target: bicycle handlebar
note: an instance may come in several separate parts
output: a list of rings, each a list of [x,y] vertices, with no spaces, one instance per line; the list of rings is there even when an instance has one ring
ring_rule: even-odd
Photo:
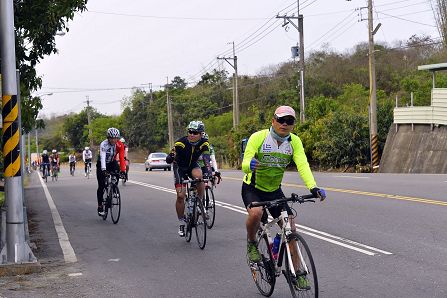
[[[183,184],[191,183],[204,182],[208,182],[211,180],[207,178],[202,178],[204,179],[185,179],[187,180],[182,179],[181,182]]]
[[[284,204],[290,201],[295,202],[297,202],[301,204],[307,202],[315,202],[314,198],[316,198],[313,194],[303,195],[298,195],[294,193],[292,193],[290,197],[286,197],[279,199],[269,201],[259,202],[253,202],[248,205],[248,208],[260,207],[267,208],[273,207]]]

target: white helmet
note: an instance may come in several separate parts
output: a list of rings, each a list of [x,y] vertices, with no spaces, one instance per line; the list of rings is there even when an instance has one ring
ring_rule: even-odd
[[[89,149],[88,145],[86,148],[85,146],[85,150],[88,151]]]
[[[43,154],[48,154],[48,151],[47,150],[43,150]]]
[[[57,151],[58,150],[54,149],[53,148],[52,153],[57,153]]]
[[[118,138],[120,137],[120,133],[119,130],[113,127],[112,127],[107,130],[107,137],[114,138]]]

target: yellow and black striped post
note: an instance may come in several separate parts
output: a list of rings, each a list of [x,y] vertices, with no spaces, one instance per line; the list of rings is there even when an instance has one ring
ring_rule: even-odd
[[[379,165],[379,161],[378,142],[378,136],[376,135],[371,135],[371,168],[372,166],[371,172],[376,173],[378,172]]]
[[[20,138],[18,117],[19,113],[17,95],[2,95],[2,110],[3,124],[2,133],[4,164],[4,178],[21,176],[21,160],[19,142]]]

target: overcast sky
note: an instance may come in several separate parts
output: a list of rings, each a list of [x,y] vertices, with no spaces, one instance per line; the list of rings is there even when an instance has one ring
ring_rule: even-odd
[[[104,114],[121,114],[120,103],[123,97],[131,95],[131,87],[146,87],[142,84],[152,83],[154,91],[177,75],[191,82],[200,81],[200,76],[213,68],[223,67],[232,73],[231,67],[217,60],[218,55],[233,55],[231,42],[235,41],[239,74],[255,75],[266,67],[290,60],[290,47],[297,44],[298,36],[297,30],[290,24],[287,29],[281,26],[282,20],[275,18],[278,13],[291,15],[297,11],[297,2],[289,0],[231,0],[223,1],[201,0],[170,0],[164,1],[142,0],[88,0],[88,11],[77,15],[69,24],[69,32],[63,36],[57,36],[56,43],[59,53],[45,58],[38,66],[38,74],[43,77],[43,88],[34,94],[54,93],[43,97],[44,108],[40,115],[62,114],[82,111],[88,95],[93,106]],[[367,18],[367,9],[357,9],[368,5],[366,0],[301,0],[299,9],[304,16],[304,41],[306,52],[320,49],[325,44],[340,52],[345,52],[360,42],[367,42],[367,21],[359,21]],[[424,34],[439,38],[429,0],[376,0],[375,5],[374,23],[382,22],[382,26],[375,37],[376,41],[392,44],[397,40],[406,40],[414,34],[420,35]]]

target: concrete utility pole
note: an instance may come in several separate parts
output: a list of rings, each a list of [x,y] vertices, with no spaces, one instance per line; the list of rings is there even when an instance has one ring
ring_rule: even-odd
[[[218,60],[224,60],[233,67],[234,71],[233,78],[233,128],[236,128],[239,124],[240,115],[239,112],[238,88],[238,74],[237,61],[237,57],[235,54],[235,45],[234,41],[232,42],[233,48],[233,57],[217,57]],[[233,60],[233,64],[229,61],[229,60]]]
[[[300,14],[299,4],[299,0],[297,0],[298,17],[293,16],[282,15],[284,16],[277,15],[276,19],[277,18],[282,18],[284,21],[283,27],[287,26],[290,22],[298,31],[299,35],[299,77],[298,85],[299,89],[300,120],[301,123],[304,123],[305,119],[305,108],[304,85],[305,67],[304,52],[304,40],[303,19],[303,15]],[[298,20],[298,25],[297,25],[291,20]]]
[[[173,124],[172,109],[171,102],[169,96],[169,81],[167,76],[166,92],[167,102],[168,123],[168,135],[169,145],[171,149],[174,145]]]
[[[374,35],[377,31],[381,24],[379,23],[377,27],[373,31],[373,7],[372,0],[368,0],[368,17],[369,51],[368,58],[369,56],[370,98],[370,131],[371,153],[371,164],[372,172],[377,172],[379,167],[378,141],[377,128],[377,111],[376,88],[375,63],[374,39]]]
[[[89,96],[86,96],[87,110],[87,117],[89,129],[89,136],[90,144],[90,148],[93,148],[93,143],[92,130],[91,126],[90,103]]]
[[[22,200],[23,188],[21,176],[21,167],[20,134],[21,124],[19,120],[19,108],[20,103],[17,96],[16,60],[15,51],[14,20],[14,15],[13,0],[2,0],[0,3],[0,44],[2,79],[2,94],[3,140],[4,166],[6,210],[6,241],[1,250],[1,264],[16,263],[37,262],[28,244],[25,239],[25,229],[23,199]]]

